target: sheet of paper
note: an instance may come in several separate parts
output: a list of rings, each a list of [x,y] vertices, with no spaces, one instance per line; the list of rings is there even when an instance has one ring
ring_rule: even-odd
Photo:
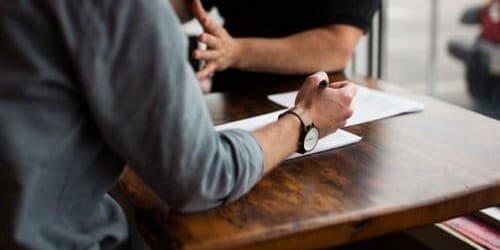
[[[336,148],[348,145],[359,142],[362,138],[358,136],[343,130],[339,130],[334,133],[319,140],[318,144],[313,151],[309,152],[305,154],[300,154],[296,153],[290,156],[289,159],[300,157],[305,155],[312,154]],[[220,125],[214,128],[218,131],[228,129],[241,129],[250,131],[257,129],[266,125],[278,119],[278,115],[287,109],[277,111],[241,120]]]
[[[423,110],[424,106],[422,103],[416,102],[400,96],[366,88],[358,85],[357,88],[357,93],[352,102],[353,111],[353,115],[347,122],[345,127],[369,122],[405,113],[418,112]],[[268,96],[270,100],[286,107],[293,107],[297,93],[296,91],[279,94],[276,94]]]

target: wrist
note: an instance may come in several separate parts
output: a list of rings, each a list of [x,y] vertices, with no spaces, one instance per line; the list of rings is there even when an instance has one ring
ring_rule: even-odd
[[[232,64],[233,68],[242,69],[244,69],[246,64],[245,61],[245,56],[243,55],[247,54],[248,48],[249,45],[245,39],[237,38],[233,38],[234,44],[234,53],[233,62]]]
[[[286,111],[279,116],[280,119],[288,115],[293,116],[300,122],[300,127],[299,132],[300,130],[298,141],[298,148],[297,152],[301,153],[305,153],[310,151],[314,149],[319,139],[319,130],[315,126],[308,114],[306,110],[298,106],[293,108]]]
[[[314,123],[313,115],[312,114],[312,110],[310,107],[310,105],[305,105],[302,103],[297,103],[294,108],[300,110],[301,113],[303,113],[306,120],[305,122],[309,124]]]
[[[278,122],[282,122],[284,127],[286,127],[286,131],[292,131],[294,136],[292,137],[298,137],[302,129],[302,124],[300,119],[296,116],[290,113],[286,113],[279,117]]]

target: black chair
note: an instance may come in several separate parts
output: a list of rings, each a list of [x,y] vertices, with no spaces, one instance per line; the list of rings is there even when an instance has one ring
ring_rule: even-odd
[[[387,3],[383,0],[381,0],[377,11],[372,22],[370,30],[367,36],[367,55],[366,62],[367,62],[365,75],[368,77],[380,79],[384,78],[385,66],[385,52],[386,38],[387,8]],[[355,52],[353,55],[350,66],[350,73],[354,76],[358,75],[363,73],[358,71],[357,62],[357,55],[360,54]]]

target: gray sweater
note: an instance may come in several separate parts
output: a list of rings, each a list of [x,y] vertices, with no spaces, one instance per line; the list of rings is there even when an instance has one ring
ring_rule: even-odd
[[[26,248],[37,249],[113,249],[128,238],[127,225],[122,210],[106,193],[117,180],[125,164],[129,164],[173,209],[183,211],[203,210],[237,199],[246,192],[261,178],[263,159],[259,145],[248,132],[234,130],[215,133],[193,72],[187,62],[187,43],[175,14],[165,0],[0,0],[0,249]]]

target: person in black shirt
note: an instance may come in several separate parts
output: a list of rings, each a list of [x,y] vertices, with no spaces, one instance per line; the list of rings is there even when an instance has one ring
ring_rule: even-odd
[[[245,91],[252,88],[257,84],[265,84],[288,76],[305,75],[321,70],[328,72],[333,72],[341,70],[345,67],[362,35],[368,31],[373,16],[380,4],[380,0],[343,1],[339,0],[296,1],[275,0],[271,1],[257,0],[240,0],[236,1],[222,0],[202,0],[207,9],[216,6],[225,20],[224,27],[215,24],[206,14],[200,0],[194,0],[191,7],[192,13],[202,25],[204,32],[199,36],[199,40],[207,45],[207,50],[195,50],[193,56],[197,59],[205,61],[203,68],[197,72],[197,77],[201,80],[206,79],[216,72],[213,81],[213,91]],[[188,7],[184,7],[184,11],[179,11],[181,18],[185,20]]]

